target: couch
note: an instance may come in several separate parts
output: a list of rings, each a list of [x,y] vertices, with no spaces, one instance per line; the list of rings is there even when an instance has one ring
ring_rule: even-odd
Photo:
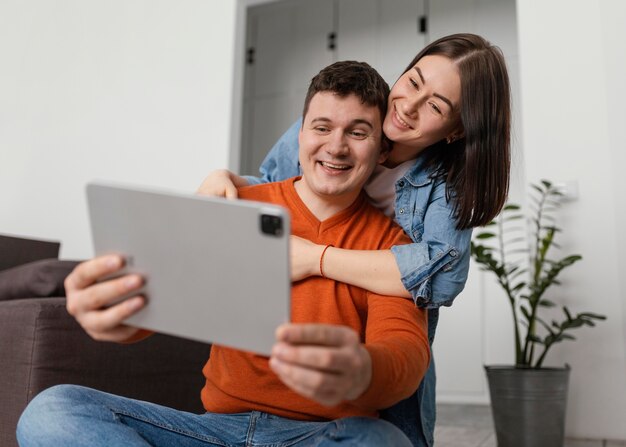
[[[38,393],[51,386],[65,383],[82,385],[121,395],[154,402],[192,412],[203,412],[199,394],[203,384],[202,368],[210,353],[210,345],[159,334],[136,344],[126,345],[93,341],[66,311],[63,280],[77,262],[46,259],[6,268],[0,272],[0,446],[16,447],[15,428],[21,412]]]

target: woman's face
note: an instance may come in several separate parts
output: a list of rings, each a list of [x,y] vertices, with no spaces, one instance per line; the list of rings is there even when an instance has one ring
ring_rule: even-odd
[[[462,136],[460,121],[461,80],[455,64],[446,57],[438,55],[428,55],[419,60],[416,65],[400,77],[391,90],[387,112],[383,125],[383,129],[388,138],[394,142],[391,157],[399,161],[407,160],[414,157],[422,150],[443,139],[450,137],[458,138]]]

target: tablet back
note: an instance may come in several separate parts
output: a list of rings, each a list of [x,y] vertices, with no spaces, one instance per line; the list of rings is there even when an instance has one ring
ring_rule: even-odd
[[[126,321],[131,325],[206,342],[219,344],[266,355],[270,353],[276,327],[290,319],[290,288],[288,240],[290,232],[288,212],[281,207],[259,202],[226,200],[99,183],[89,183],[87,193],[95,254],[118,253],[127,257],[127,271],[139,272],[146,279],[145,292],[149,305]]]

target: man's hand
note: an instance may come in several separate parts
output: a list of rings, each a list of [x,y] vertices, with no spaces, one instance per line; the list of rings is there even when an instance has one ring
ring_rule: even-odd
[[[123,321],[141,309],[145,304],[145,299],[141,296],[134,296],[122,302],[117,303],[121,298],[142,287],[143,279],[139,276],[133,274],[110,280],[97,282],[101,279],[120,270],[124,264],[124,260],[119,256],[114,255],[95,258],[80,264],[69,274],[64,283],[67,296],[67,310],[78,322],[90,336],[96,340],[121,342],[127,340],[138,332],[139,328],[124,326]]]
[[[202,195],[227,198],[228,199],[237,199],[238,196],[237,187],[247,185],[247,181],[243,178],[234,174],[227,170],[222,169],[211,172],[204,180],[198,189],[197,194]]]
[[[345,400],[353,400],[360,396],[368,387],[371,381],[372,368],[370,355],[360,342],[357,333],[349,327],[323,324],[285,324],[277,329],[277,342],[274,346],[270,360],[270,367],[287,386],[299,394],[327,406],[334,406]]]

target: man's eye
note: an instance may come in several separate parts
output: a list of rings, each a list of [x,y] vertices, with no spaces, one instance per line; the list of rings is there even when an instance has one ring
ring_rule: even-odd
[[[318,126],[314,128],[317,132],[324,133],[326,133],[330,130],[326,127],[322,126]]]
[[[356,138],[360,138],[362,139],[367,137],[367,133],[360,131],[353,131],[349,133]]]

